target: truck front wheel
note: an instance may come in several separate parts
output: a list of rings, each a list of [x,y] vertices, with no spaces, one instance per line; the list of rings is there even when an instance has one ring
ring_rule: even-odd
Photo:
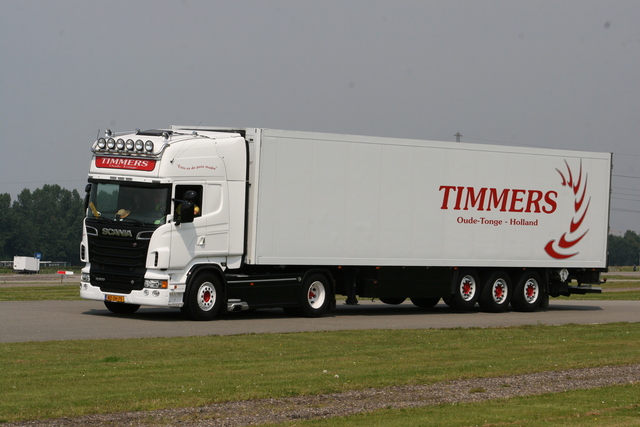
[[[307,317],[319,317],[323,315],[327,312],[331,302],[331,287],[327,277],[321,274],[313,274],[306,278],[302,286],[301,305],[302,314]]]
[[[106,308],[113,313],[122,314],[131,314],[137,311],[140,307],[140,305],[132,304],[121,303],[108,301],[104,301]]]
[[[223,297],[222,286],[219,280],[214,274],[204,273],[199,275],[192,281],[185,295],[185,304],[182,308],[182,312],[191,320],[205,321],[214,319],[220,311],[223,303]]]
[[[393,305],[398,305],[403,303],[406,299],[407,298],[394,298],[389,297],[385,298],[380,298],[380,301],[386,304]]]
[[[437,305],[440,299],[439,297],[433,297],[431,298],[410,298],[410,301],[416,306],[422,308],[431,308]]]

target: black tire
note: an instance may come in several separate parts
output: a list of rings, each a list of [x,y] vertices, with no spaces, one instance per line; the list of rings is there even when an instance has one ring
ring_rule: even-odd
[[[491,274],[485,282],[480,294],[479,303],[483,311],[498,313],[506,311],[511,300],[512,292],[512,287],[510,277],[506,272],[499,271]]]
[[[189,284],[185,297],[185,304],[182,308],[182,311],[189,319],[199,321],[206,321],[214,319],[219,313],[222,307],[225,302],[223,296],[223,289],[218,277],[210,273],[202,273],[195,277],[193,281]]]
[[[403,303],[406,299],[407,298],[380,298],[380,301],[386,304],[393,305],[398,305]]]
[[[516,311],[523,312],[532,312],[539,308],[543,299],[542,281],[539,275],[534,272],[525,272],[519,279],[514,288],[511,303],[512,308]]]
[[[480,282],[477,272],[473,269],[460,269],[455,280],[451,297],[446,299],[445,302],[451,307],[459,310],[463,310],[467,311],[473,309],[479,298],[480,290]]]
[[[122,314],[131,314],[136,312],[140,307],[140,305],[132,304],[121,303],[108,301],[104,301],[106,308],[113,313]]]
[[[411,302],[416,306],[422,308],[431,308],[438,304],[441,298],[437,297],[433,297],[431,298],[410,298]]]
[[[332,294],[331,286],[327,277],[322,274],[310,274],[304,281],[302,285],[300,299],[301,306],[300,309],[302,315],[313,318],[323,316],[328,310],[331,304]]]

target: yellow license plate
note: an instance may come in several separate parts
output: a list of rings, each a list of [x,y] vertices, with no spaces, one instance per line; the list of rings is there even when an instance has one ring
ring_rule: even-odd
[[[125,302],[125,298],[124,296],[112,295],[106,295],[105,298],[106,301],[123,303]]]

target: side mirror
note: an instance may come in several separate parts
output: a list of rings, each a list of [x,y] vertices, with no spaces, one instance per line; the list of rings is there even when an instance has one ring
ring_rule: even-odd
[[[180,214],[181,218],[180,219],[182,223],[192,223],[194,219],[194,210],[195,204],[189,201],[184,200],[180,205]]]
[[[176,204],[174,215],[174,222],[176,226],[180,225],[182,223],[192,223],[194,218],[194,212],[195,204],[189,201],[185,200],[173,199]]]

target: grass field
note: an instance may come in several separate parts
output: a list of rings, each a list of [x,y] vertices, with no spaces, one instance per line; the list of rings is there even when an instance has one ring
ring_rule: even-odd
[[[328,393],[359,389],[411,384],[428,384],[457,379],[503,376],[584,367],[640,363],[640,323],[599,325],[531,326],[488,329],[350,331],[181,338],[0,343],[0,423],[5,422],[176,407],[193,407],[215,402]],[[388,409],[350,417],[285,423],[292,426],[468,426],[472,425],[617,426],[640,425],[640,385],[632,385],[468,404],[444,405],[413,409]],[[78,300],[78,284],[0,287],[0,301],[51,300]],[[601,295],[572,296],[571,299],[640,299],[640,279],[610,275]]]
[[[69,300],[81,300],[79,293],[79,287],[77,284],[67,285],[57,285],[44,284],[37,286],[17,286],[0,288],[0,301],[24,301]]]
[[[383,330],[174,338],[33,342],[0,344],[1,393],[0,422],[101,413],[197,406],[215,402],[338,392],[347,390],[409,384],[427,384],[455,379],[500,376],[583,367],[639,363],[640,349],[640,323],[597,325],[533,326],[487,329],[423,330]],[[636,386],[626,391],[640,401],[640,388]]]
[[[268,426],[297,427],[436,427],[502,426],[517,427],[526,426],[569,427],[636,426],[640,425],[640,391],[637,386],[621,386],[582,391],[577,391],[528,397],[496,400],[489,402],[432,406],[422,408],[388,409],[347,417],[300,421],[277,424],[268,424]]]

